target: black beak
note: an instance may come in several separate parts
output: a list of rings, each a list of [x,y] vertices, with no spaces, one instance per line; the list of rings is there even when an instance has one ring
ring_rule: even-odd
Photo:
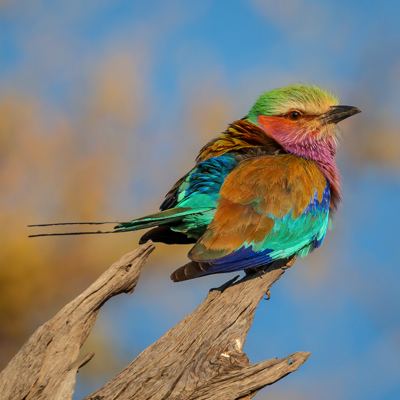
[[[325,113],[318,118],[325,124],[337,123],[349,117],[359,113],[362,111],[356,107],[350,106],[332,106],[329,112]]]

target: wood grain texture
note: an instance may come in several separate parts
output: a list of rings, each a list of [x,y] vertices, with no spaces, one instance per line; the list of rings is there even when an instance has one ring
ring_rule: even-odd
[[[311,353],[301,352],[292,354],[280,360],[274,359],[251,365],[242,349],[254,317],[254,312],[259,302],[275,281],[281,277],[289,259],[277,261],[265,271],[251,272],[239,282],[230,281],[218,289],[212,289],[203,303],[191,314],[185,318],[156,342],[140,354],[136,359],[111,381],[84,400],[103,400],[152,399],[156,400],[175,399],[227,399],[249,399],[255,395],[258,390],[277,381],[295,370],[306,361]]]
[[[157,400],[178,399],[183,400],[250,399],[262,388],[275,382],[294,371],[308,359],[310,353],[298,352],[279,360],[273,359],[252,365],[242,350],[254,317],[254,312],[259,302],[272,285],[295,260],[278,260],[266,270],[248,271],[246,276],[240,281],[233,279],[219,288],[211,290],[202,304],[156,342],[144,351],[128,366],[105,386],[86,398],[86,400],[102,400],[153,399]],[[135,288],[148,255],[153,251],[154,245],[150,242],[118,260],[91,286],[35,332],[0,375],[0,400],[71,400],[73,395],[77,370],[91,360],[94,354],[88,354],[78,362],[79,350],[90,332],[102,305],[113,296],[122,293],[131,293]]]
[[[60,399],[67,400],[71,399],[73,395],[77,370],[92,358],[93,354],[86,355],[81,361],[77,362],[80,348],[89,334],[96,320],[99,311],[106,301],[112,297],[121,293],[132,293],[138,281],[147,257],[156,247],[150,242],[124,256],[100,276],[88,289],[67,305],[53,318],[37,329],[17,354],[0,374],[0,400],[23,400],[43,399],[56,400]]]

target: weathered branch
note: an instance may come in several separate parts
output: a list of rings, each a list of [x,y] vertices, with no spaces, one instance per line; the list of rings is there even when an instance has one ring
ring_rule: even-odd
[[[266,271],[259,270],[236,282],[236,278],[217,289],[212,289],[203,303],[193,312],[142,353],[128,366],[110,382],[90,396],[85,400],[163,399],[249,399],[264,386],[271,384],[297,369],[308,358],[309,353],[301,352],[295,353],[280,360],[274,359],[252,365],[242,350],[254,317],[254,312],[261,298],[284,272],[288,260],[282,260],[269,267]],[[120,293],[131,293],[136,286],[146,259],[155,246],[150,242],[123,257],[109,268],[100,278],[83,293],[65,307],[52,319],[38,329],[0,375],[0,400],[63,399],[68,400],[72,398],[77,370],[92,358],[93,354],[86,355],[81,361],[77,362],[79,350],[93,326],[99,310],[108,299]]]
[[[205,301],[191,314],[185,318],[155,343],[145,350],[127,367],[111,381],[84,400],[119,399],[202,399],[206,400],[217,399],[250,399],[261,388],[275,382],[297,369],[309,357],[309,353],[303,352],[295,353],[280,360],[274,359],[251,365],[243,350],[244,343],[254,317],[254,312],[259,302],[275,281],[279,279],[284,272],[288,259],[273,264],[266,272],[260,271],[247,276],[237,283],[234,279],[221,287],[210,291]]]
[[[37,329],[0,375],[0,399],[17,400],[50,399],[48,400],[71,399],[73,395],[77,370],[92,358],[94,354],[87,354],[81,362],[76,362],[80,348],[89,334],[96,320],[98,312],[104,303],[112,297],[121,293],[132,293],[138,281],[147,257],[156,247],[150,242],[124,256],[100,276],[88,289],[67,305],[53,318]]]

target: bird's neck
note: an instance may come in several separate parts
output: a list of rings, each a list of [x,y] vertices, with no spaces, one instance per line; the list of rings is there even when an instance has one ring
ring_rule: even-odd
[[[258,125],[273,137],[284,147],[287,152],[307,159],[313,161],[318,168],[328,181],[330,186],[331,194],[331,208],[336,209],[340,203],[341,178],[335,162],[335,158],[337,150],[337,145],[335,139],[332,135],[326,135],[322,138],[317,132],[313,133],[298,131],[298,127],[285,121],[278,117],[270,117],[260,116],[257,121]]]
[[[335,161],[335,157],[337,150],[336,144],[333,138],[323,138],[319,139],[314,139],[310,140],[303,140],[300,142],[293,142],[282,143],[285,148],[289,153],[306,158],[314,162],[317,167],[326,178],[329,183],[331,191],[331,204],[333,209],[336,209],[340,203],[341,199],[341,179],[339,171]]]

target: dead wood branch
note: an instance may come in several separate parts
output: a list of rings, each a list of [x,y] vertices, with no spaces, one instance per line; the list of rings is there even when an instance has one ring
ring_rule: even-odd
[[[102,388],[86,398],[86,400],[171,399],[201,399],[205,400],[218,399],[250,399],[262,388],[277,381],[295,370],[307,360],[309,353],[303,352],[294,353],[280,360],[274,359],[252,365],[242,350],[254,317],[254,312],[259,302],[275,281],[279,279],[287,266],[289,260],[281,260],[266,270],[250,274],[237,283],[234,279],[217,289],[211,290],[203,303],[191,314],[185,318],[155,343],[145,350],[128,366],[111,381]]]
[[[76,362],[80,349],[93,327],[100,309],[104,303],[112,297],[121,293],[132,293],[139,279],[142,270],[148,256],[156,247],[150,242],[124,256],[100,276],[88,289],[67,305],[53,318],[37,329],[7,366],[0,374],[0,400],[24,400],[43,399],[56,400],[60,399],[67,400],[71,399],[73,395],[77,370],[92,358],[93,354],[86,355],[80,362]]]
[[[281,260],[264,271],[253,272],[238,282],[234,279],[217,289],[212,289],[203,303],[155,343],[145,350],[128,366],[105,386],[89,396],[84,400],[171,399],[250,399],[260,389],[277,381],[295,370],[306,361],[310,353],[302,352],[294,353],[280,360],[273,359],[252,365],[242,350],[254,317],[254,312],[259,302],[275,281],[281,277],[289,260]],[[38,329],[0,375],[0,400],[60,399],[68,400],[72,398],[77,370],[91,359],[94,354],[88,354],[80,362],[76,361],[81,347],[93,326],[99,310],[106,301],[120,293],[131,293],[135,288],[148,255],[153,251],[154,245],[150,242],[123,257],[109,268],[100,278],[83,293],[65,307],[52,319]]]

